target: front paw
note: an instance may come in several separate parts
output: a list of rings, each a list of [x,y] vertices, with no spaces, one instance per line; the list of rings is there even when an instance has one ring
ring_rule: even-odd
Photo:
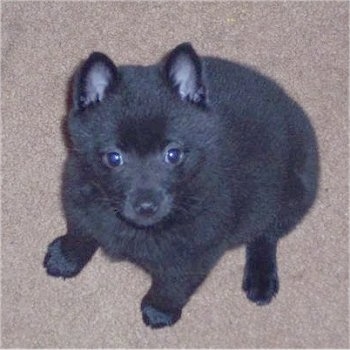
[[[169,310],[165,311],[157,308],[156,307],[146,303],[142,303],[141,308],[143,320],[146,325],[152,328],[161,328],[173,325],[177,321],[178,321],[181,316],[181,309],[177,309],[169,311]]]
[[[79,262],[73,259],[69,259],[64,253],[62,247],[64,236],[56,238],[48,247],[48,250],[44,259],[44,263],[43,264],[48,274],[55,277],[60,277],[67,278],[76,276],[80,272],[82,268],[79,263]]]
[[[243,289],[246,293],[248,299],[254,302],[258,305],[265,305],[271,302],[272,298],[278,293],[279,287],[279,281],[277,271],[267,272],[259,271],[259,268],[249,268],[245,273],[243,284]]]

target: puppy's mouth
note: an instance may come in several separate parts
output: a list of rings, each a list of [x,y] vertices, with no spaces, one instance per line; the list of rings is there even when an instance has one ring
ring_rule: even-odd
[[[153,200],[134,200],[127,198],[123,206],[120,210],[116,209],[114,210],[118,218],[135,228],[141,229],[145,229],[153,227],[159,224],[167,221],[171,211],[172,203],[172,199],[168,196],[164,196],[161,200],[157,201]]]
[[[133,217],[129,217],[122,213],[116,209],[114,209],[116,215],[120,220],[137,229],[148,229],[154,227],[163,222],[167,220],[167,217],[137,217],[138,216]]]

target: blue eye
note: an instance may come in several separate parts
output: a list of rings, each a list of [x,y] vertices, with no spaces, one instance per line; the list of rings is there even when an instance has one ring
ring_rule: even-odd
[[[177,148],[171,148],[167,150],[165,154],[165,160],[166,162],[171,164],[175,164],[179,163],[182,159],[183,157],[183,153],[181,149]]]
[[[123,164],[123,159],[121,153],[117,152],[108,152],[110,153],[106,153],[103,157],[104,164],[111,168],[114,168],[119,166]]]

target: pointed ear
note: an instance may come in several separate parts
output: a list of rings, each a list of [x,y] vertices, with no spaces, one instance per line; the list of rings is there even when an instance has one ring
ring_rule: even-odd
[[[118,78],[117,68],[116,67],[110,58],[103,54],[98,52],[93,52],[82,65],[76,77],[74,86],[73,99],[74,107],[77,109],[83,109],[90,105],[101,101],[105,98],[107,94],[115,92],[117,88]]]
[[[202,74],[202,67],[200,59],[192,47],[190,43],[182,43],[169,53],[165,61],[165,70],[166,78],[170,85],[180,97],[183,100],[189,101],[199,105],[205,105],[206,101],[206,89],[203,83]]]

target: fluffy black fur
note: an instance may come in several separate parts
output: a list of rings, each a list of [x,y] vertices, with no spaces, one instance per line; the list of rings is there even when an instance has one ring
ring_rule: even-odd
[[[313,203],[317,190],[318,157],[314,132],[302,109],[273,81],[251,69],[242,65],[211,57],[200,58],[188,42],[175,47],[158,65],[115,67],[112,61],[102,53],[93,53],[82,65],[74,77],[73,106],[68,119],[68,128],[72,146],[68,157],[63,184],[63,200],[67,221],[68,233],[50,243],[44,262],[47,271],[51,276],[71,277],[77,275],[99,247],[115,259],[126,259],[140,266],[152,276],[152,286],[142,302],[141,307],[144,322],[154,328],[172,325],[181,317],[181,311],[191,296],[226,250],[243,244],[247,246],[246,263],[243,287],[248,298],[259,305],[269,303],[278,291],[279,284],[277,271],[276,252],[278,240],[296,226]]]

